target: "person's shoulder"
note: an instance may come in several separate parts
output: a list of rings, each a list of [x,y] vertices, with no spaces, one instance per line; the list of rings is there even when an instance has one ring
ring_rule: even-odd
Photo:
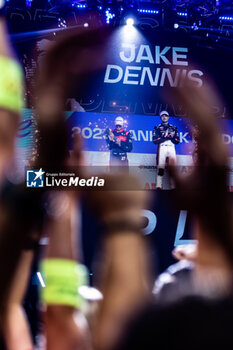
[[[168,124],[168,126],[173,128],[176,129],[178,128],[176,126],[172,124]]]

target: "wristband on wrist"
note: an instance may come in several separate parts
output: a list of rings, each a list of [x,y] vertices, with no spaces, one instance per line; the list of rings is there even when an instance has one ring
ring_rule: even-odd
[[[70,260],[66,259],[56,259],[52,258],[43,260],[41,264],[41,271],[44,278],[45,283],[45,287],[41,289],[41,299],[45,304],[50,305],[64,305],[71,306],[77,308],[82,307],[84,300],[79,293],[78,290],[80,286],[87,285],[87,268],[83,265],[79,264],[75,261]]]
[[[142,233],[142,228],[140,224],[138,223],[126,220],[118,220],[116,221],[112,221],[105,224],[103,228],[103,232],[107,233],[105,234],[120,233],[130,232],[140,234]]]
[[[21,67],[19,63],[15,60],[4,56],[0,56],[0,73],[1,71],[0,78],[0,108],[4,108],[13,112],[19,113],[24,106],[23,97],[23,76]]]

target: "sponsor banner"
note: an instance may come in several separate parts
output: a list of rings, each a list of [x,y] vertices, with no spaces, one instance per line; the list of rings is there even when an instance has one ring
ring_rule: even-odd
[[[81,112],[67,112],[66,117],[70,134],[70,148],[72,148],[72,137],[75,132],[80,133],[82,137],[84,150],[91,152],[100,152],[99,156],[100,166],[103,156],[106,160],[106,156],[109,152],[105,139],[105,130],[108,128],[114,129],[114,121],[117,116],[116,114],[112,114]],[[153,159],[151,165],[155,164],[155,157],[157,146],[152,143],[152,134],[154,126],[161,123],[160,116],[130,115],[123,115],[125,122],[125,129],[131,132],[133,141],[133,151],[128,155],[129,159],[132,158],[133,166],[139,154],[144,154],[148,165],[148,156],[153,154]],[[28,150],[33,148],[36,127],[35,120],[34,111],[28,109],[24,109],[21,117],[21,121],[17,137],[17,148]],[[186,161],[192,156],[193,148],[193,142],[190,127],[190,121],[186,118],[178,118],[170,116],[169,123],[177,127],[180,138],[180,144],[175,145],[177,155],[183,156],[187,156]],[[219,124],[222,131],[222,137],[223,141],[229,148],[229,156],[233,156],[233,120],[220,120]],[[99,157],[95,154],[95,161]]]
[[[84,141],[84,149],[90,151],[94,151],[105,152],[109,150],[105,140],[105,130],[108,128],[113,129],[115,128],[114,123],[116,116],[115,114],[89,113],[75,112],[70,115],[67,121],[72,134],[76,132],[80,133]],[[126,115],[123,117],[125,121],[125,128],[132,133],[133,147],[132,153],[155,154],[157,147],[152,141],[153,127],[161,123],[160,116]],[[191,155],[193,150],[192,137],[188,123],[188,119],[170,117],[169,123],[176,126],[179,132],[180,140],[180,144],[176,145],[176,154]]]
[[[105,139],[105,132],[106,128],[114,129],[114,121],[117,116],[116,114],[90,113],[74,112],[69,114],[67,121],[71,134],[77,132],[81,134],[84,142],[84,148],[86,151],[103,152],[108,152],[108,148]],[[152,139],[153,127],[161,123],[160,116],[130,115],[124,115],[125,125],[126,130],[131,131],[133,142],[133,149],[131,154],[137,153],[140,154],[156,154],[157,146],[153,144]],[[191,156],[194,148],[191,130],[191,124],[189,118],[178,118],[170,116],[169,123],[177,127],[179,133],[180,141],[179,145],[175,145],[177,155]],[[230,156],[233,156],[233,121],[229,120],[220,120],[219,125],[222,131],[222,136],[223,142],[229,146]]]

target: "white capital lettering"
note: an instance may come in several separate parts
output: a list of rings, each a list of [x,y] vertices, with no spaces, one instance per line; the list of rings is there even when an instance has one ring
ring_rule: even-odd
[[[129,62],[129,63],[134,61],[135,59],[135,46],[134,44],[122,43],[122,48],[126,49],[129,54],[127,55],[126,56],[125,51],[121,51],[120,54],[120,56],[121,60],[125,62]]]
[[[179,65],[188,66],[187,57],[187,55],[185,54],[180,54],[176,52],[188,52],[188,48],[177,47],[173,47],[172,51],[173,55],[173,64],[175,65]],[[187,61],[185,61],[179,60],[179,59],[183,59]]]
[[[106,70],[105,75],[104,82],[107,83],[118,83],[122,78],[123,74],[123,70],[120,66],[114,65],[108,65]],[[110,78],[111,69],[112,70],[116,70],[118,72],[118,76],[114,78]]]
[[[162,59],[164,63],[170,65],[171,63],[165,56],[165,54],[169,51],[170,47],[166,46],[160,53],[160,46],[155,46],[155,52],[156,62],[154,63],[159,64],[160,64],[160,59]]]
[[[130,70],[135,70],[140,71],[141,69],[141,67],[135,66],[127,66],[126,69],[124,77],[123,84],[127,84],[138,85],[139,81],[131,80],[127,79],[131,77],[132,78],[138,78],[139,74],[137,73],[130,73]]]
[[[185,138],[187,137],[189,133],[187,131],[183,136],[183,132],[180,132],[180,142],[183,143],[181,142],[189,143],[189,141]]]
[[[154,62],[151,51],[149,45],[140,45],[139,51],[137,57],[136,62],[138,63],[142,61],[143,60],[150,61],[148,62],[153,64]],[[144,53],[145,50],[145,55],[143,55]]]

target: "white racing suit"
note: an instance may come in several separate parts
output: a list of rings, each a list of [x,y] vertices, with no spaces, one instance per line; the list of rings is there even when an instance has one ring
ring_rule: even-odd
[[[156,187],[158,188],[162,188],[162,183],[164,172],[165,167],[168,159],[172,159],[176,161],[176,157],[175,144],[178,144],[180,142],[179,137],[178,131],[176,127],[168,123],[162,123],[157,126],[154,127],[153,132],[153,143],[158,145],[157,154],[157,182]]]

